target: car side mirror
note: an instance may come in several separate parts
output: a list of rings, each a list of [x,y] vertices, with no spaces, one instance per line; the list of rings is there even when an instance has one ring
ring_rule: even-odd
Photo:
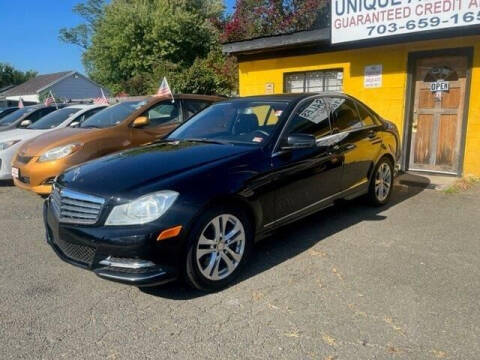
[[[282,150],[304,149],[317,147],[316,146],[316,139],[314,135],[308,134],[292,134],[288,136],[286,144],[282,146]]]
[[[27,119],[25,120],[24,120],[20,123],[20,127],[27,127],[31,125],[32,123],[32,121]]]
[[[76,121],[72,122],[69,126],[70,127],[78,127],[80,123],[81,122]]]
[[[145,126],[149,124],[149,118],[145,116],[139,116],[133,121],[132,126],[135,128],[140,128]]]

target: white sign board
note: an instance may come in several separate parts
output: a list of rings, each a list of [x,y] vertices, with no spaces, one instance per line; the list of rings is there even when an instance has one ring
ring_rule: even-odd
[[[434,92],[440,92],[438,91],[448,92],[449,90],[449,82],[445,81],[439,81],[431,83],[431,91]]]
[[[274,94],[274,83],[266,83],[265,88],[265,94]]]
[[[366,39],[373,39],[382,37],[459,27],[475,25],[480,25],[480,0],[332,0],[331,11],[331,40],[333,44]]]
[[[382,76],[383,66],[380,64],[376,65],[369,65],[365,67],[364,76],[364,87],[367,88],[378,88],[382,86]]]

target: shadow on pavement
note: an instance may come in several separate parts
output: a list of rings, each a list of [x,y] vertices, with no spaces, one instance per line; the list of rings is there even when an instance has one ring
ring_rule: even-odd
[[[13,180],[0,180],[0,187],[13,187],[14,185]]]
[[[424,177],[409,174],[408,183],[415,183],[411,185],[404,184],[403,175],[396,178],[395,190],[389,203],[385,206],[376,208],[365,204],[361,199],[350,201],[341,201],[334,206],[307,217],[290,225],[283,227],[277,232],[257,244],[248,264],[233,285],[270,269],[304,252],[331,235],[341,231],[363,221],[381,221],[387,218],[381,212],[415,196],[429,187],[429,181]],[[177,300],[187,300],[205,295],[205,293],[193,290],[178,281],[163,286],[150,288],[142,288],[141,292],[160,297]]]

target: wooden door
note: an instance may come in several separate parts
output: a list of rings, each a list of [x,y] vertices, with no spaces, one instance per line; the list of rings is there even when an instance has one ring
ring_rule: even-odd
[[[437,56],[428,58],[421,58],[416,61],[414,79],[414,105],[413,118],[411,122],[412,129],[409,168],[411,170],[429,171],[444,173],[459,174],[460,168],[462,129],[466,92],[468,61],[468,56]],[[432,91],[432,83],[441,83],[448,84],[448,90]]]

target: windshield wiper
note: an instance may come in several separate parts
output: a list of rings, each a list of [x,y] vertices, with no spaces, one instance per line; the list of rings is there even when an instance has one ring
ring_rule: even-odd
[[[205,138],[189,138],[185,139],[178,139],[184,141],[193,142],[208,143],[225,145],[230,144],[229,142],[225,141],[218,140]]]
[[[93,125],[90,125],[86,126],[80,126],[80,128],[88,129],[91,128],[100,128],[100,127]]]

